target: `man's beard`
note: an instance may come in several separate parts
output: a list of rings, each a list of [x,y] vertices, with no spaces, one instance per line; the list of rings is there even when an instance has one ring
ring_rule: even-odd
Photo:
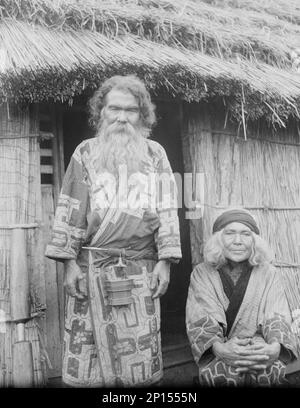
[[[141,170],[142,168],[142,164],[149,160],[148,147],[146,139],[149,135],[149,130],[140,126],[135,127],[129,123],[121,124],[115,122],[109,125],[106,119],[103,119],[96,135],[100,143],[100,156],[98,155],[96,160],[95,167],[101,171],[109,172],[117,176],[118,174],[120,166],[127,166],[128,175]]]

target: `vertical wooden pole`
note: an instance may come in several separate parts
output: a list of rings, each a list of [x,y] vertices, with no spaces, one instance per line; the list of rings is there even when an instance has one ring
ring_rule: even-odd
[[[55,175],[57,171],[55,179],[58,186],[57,192],[59,193],[61,189],[64,175],[65,174],[64,153],[63,125],[63,108],[60,106],[55,106],[55,115],[56,119],[55,124],[55,136],[56,144],[54,148],[54,159]],[[58,292],[59,310],[60,332],[61,338],[63,343],[64,327],[64,288],[63,284],[64,266],[62,263],[57,263],[57,278]],[[55,201],[55,207],[57,203],[58,195]]]
[[[31,342],[25,340],[25,321],[30,319],[29,277],[27,261],[25,233],[24,229],[19,228],[12,231],[11,242],[11,273],[10,290],[11,316],[12,320],[16,323],[17,339],[12,348],[13,354],[13,387],[24,387],[28,388],[33,387],[34,383],[33,368],[33,355]]]
[[[46,316],[47,326],[47,347],[52,364],[52,368],[49,372],[49,377],[61,376],[63,334],[64,328],[64,309],[63,286],[63,265],[52,260],[45,258],[47,294],[47,312]],[[47,114],[52,133],[53,133],[52,148],[53,184],[42,185],[43,203],[43,221],[44,245],[46,246],[50,239],[50,233],[53,226],[54,215],[62,183],[64,172],[63,143],[62,111],[59,106],[51,105],[47,105]]]
[[[63,138],[63,112],[61,106],[52,106],[51,109],[51,120],[53,127],[54,138],[53,141],[53,159],[54,193],[54,200],[55,208],[57,203],[65,171],[64,166],[64,161]]]
[[[184,105],[182,104],[181,110],[182,124],[182,144],[185,173],[193,173],[193,192],[189,191],[190,196],[192,192],[193,200],[198,198],[195,189],[196,185],[195,182],[196,172],[200,173],[204,171],[200,159],[198,146],[200,137],[202,132],[210,131],[210,121],[209,116],[205,110],[200,110],[199,105],[188,104]],[[195,209],[194,214],[195,218],[190,218],[190,233],[191,247],[192,265],[194,266],[202,261],[203,241],[203,213],[201,214],[199,210]]]

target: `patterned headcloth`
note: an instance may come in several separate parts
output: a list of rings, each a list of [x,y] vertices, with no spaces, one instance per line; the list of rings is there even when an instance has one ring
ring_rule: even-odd
[[[214,233],[221,230],[227,225],[233,222],[238,222],[243,224],[250,228],[251,230],[257,234],[259,234],[260,233],[257,225],[253,217],[247,212],[241,209],[236,209],[234,210],[229,210],[222,213],[215,221],[213,225],[213,233]]]

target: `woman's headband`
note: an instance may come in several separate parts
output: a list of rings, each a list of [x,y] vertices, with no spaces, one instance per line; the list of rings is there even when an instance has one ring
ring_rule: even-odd
[[[238,222],[243,224],[250,228],[251,230],[257,234],[261,233],[260,232],[256,223],[256,222],[252,216],[247,212],[241,209],[242,210],[229,210],[222,213],[215,221],[213,225],[213,233],[214,233],[221,230],[227,225],[234,222]]]

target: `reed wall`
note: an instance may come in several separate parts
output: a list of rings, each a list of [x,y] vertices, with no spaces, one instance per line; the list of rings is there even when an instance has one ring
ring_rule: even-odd
[[[42,385],[45,380],[45,369],[44,364],[46,357],[43,338],[43,321],[42,317],[45,309],[45,288],[41,230],[39,225],[41,218],[40,156],[38,138],[38,123],[36,109],[30,110],[28,106],[23,109],[16,106],[0,105],[0,112],[0,260],[0,307],[2,318],[2,323],[0,333],[0,387],[12,386],[12,345],[16,339],[16,325],[10,321],[10,277],[11,271],[10,267],[11,241],[11,232],[13,227],[20,224],[25,225],[27,253],[27,260],[30,278],[30,295],[32,319],[26,323],[26,338],[32,341],[34,364],[34,381],[36,386]]]

